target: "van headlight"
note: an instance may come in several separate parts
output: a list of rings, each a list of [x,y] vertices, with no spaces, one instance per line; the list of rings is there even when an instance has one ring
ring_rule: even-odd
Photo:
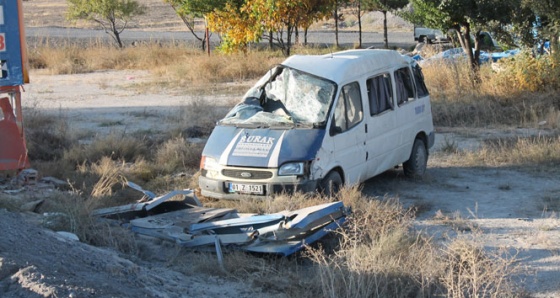
[[[211,171],[217,171],[219,170],[219,166],[218,161],[214,158],[209,157],[205,156],[202,156],[200,167],[202,169],[208,170]]]
[[[288,163],[284,164],[279,168],[278,173],[279,176],[298,175],[303,175],[304,173],[304,163],[302,162],[294,162],[292,163]]]

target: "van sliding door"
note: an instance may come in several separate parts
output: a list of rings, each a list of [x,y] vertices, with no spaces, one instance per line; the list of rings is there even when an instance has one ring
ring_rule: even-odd
[[[366,84],[369,107],[369,114],[366,118],[367,127],[368,125],[366,144],[366,149],[368,153],[367,168],[368,177],[374,176],[384,171],[393,167],[396,163],[397,158],[395,152],[398,143],[399,135],[398,126],[396,121],[395,104],[390,73],[384,73],[367,79]]]

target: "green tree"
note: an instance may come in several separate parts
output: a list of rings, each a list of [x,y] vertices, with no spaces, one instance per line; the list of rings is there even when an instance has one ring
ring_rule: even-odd
[[[418,24],[422,24],[427,27],[440,29],[445,32],[452,28],[456,32],[458,40],[465,52],[473,71],[476,73],[479,67],[479,62],[480,52],[483,41],[482,31],[487,31],[493,33],[503,41],[513,42],[515,38],[514,33],[511,29],[513,24],[520,24],[520,19],[525,19],[525,23],[529,23],[532,20],[526,18],[531,16],[526,10],[522,10],[521,0],[510,0],[506,1],[498,0],[411,0],[411,11],[399,14],[404,18],[413,23]],[[528,29],[524,24],[524,31]]]
[[[545,1],[541,0],[522,0],[523,7],[531,9],[535,15],[539,16],[538,28],[539,34],[545,39],[549,39],[552,53],[558,53],[560,32],[560,0],[549,0]]]
[[[362,8],[367,11],[378,11],[382,12],[384,17],[383,24],[384,31],[383,35],[384,43],[384,47],[388,50],[388,40],[387,17],[387,12],[393,11],[405,7],[409,2],[409,0],[362,0]]]
[[[112,37],[120,49],[123,45],[120,35],[125,29],[133,16],[144,14],[145,10],[145,6],[141,5],[136,1],[132,0],[68,0],[69,6],[67,13],[67,17],[72,20],[82,19],[96,22]]]
[[[205,0],[163,0],[168,3],[169,3],[186,26],[194,37],[201,42],[201,48],[205,51],[206,39],[210,37],[207,37],[205,33],[204,36],[199,36],[195,30],[195,20],[198,18],[206,18],[207,15],[213,11],[216,10],[224,9],[225,5],[228,2],[225,0],[215,0],[211,1]]]

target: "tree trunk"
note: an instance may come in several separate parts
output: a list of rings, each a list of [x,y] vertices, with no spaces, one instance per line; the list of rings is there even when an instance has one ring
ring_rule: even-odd
[[[361,1],[358,1],[358,19],[359,31],[359,35],[358,48],[362,48],[362,30],[361,13]]]
[[[338,26],[338,1],[335,1],[334,13],[335,25],[335,45],[337,49],[339,46]]]
[[[555,55],[558,54],[559,46],[559,38],[560,34],[558,33],[553,33],[555,34],[551,34],[550,45],[550,47],[551,55]]]
[[[177,10],[176,6],[175,6],[172,4],[169,5],[174,9],[174,10],[179,17],[180,17],[183,22],[187,27],[193,36],[198,40],[202,42],[202,46],[201,47],[204,52],[206,50],[205,45],[206,47],[206,42],[204,38],[200,38],[196,33],[194,30],[194,18],[192,25],[191,23],[187,17],[187,16],[180,14]]]
[[[286,56],[290,56],[291,48],[291,34],[292,36],[293,27],[289,26],[287,26],[287,40],[285,48],[285,54]]]
[[[124,47],[122,41],[120,37],[120,34],[118,30],[115,26],[112,26],[112,34],[119,47],[120,48],[122,49]]]
[[[473,53],[470,35],[471,33],[470,28],[470,24],[466,23],[468,24],[463,24],[465,31],[462,38],[463,38],[463,49],[468,58],[469,65],[471,65],[471,68],[475,73],[478,69],[479,61],[476,61],[474,56]]]
[[[477,70],[480,66],[480,50],[482,42],[480,31],[479,29],[475,34],[474,43],[474,57],[473,55],[474,69]]]
[[[299,29],[297,25],[295,27],[294,25],[295,39],[294,44],[298,44],[300,43],[299,36]]]
[[[305,28],[304,31],[304,45],[307,46],[308,42],[308,38],[307,40],[308,34],[308,30],[309,26]]]
[[[384,45],[385,49],[387,49],[389,48],[388,41],[387,23],[387,11],[382,11],[384,18],[383,22],[384,38]]]
[[[269,49],[272,50],[273,48],[273,31],[271,30],[269,30]]]

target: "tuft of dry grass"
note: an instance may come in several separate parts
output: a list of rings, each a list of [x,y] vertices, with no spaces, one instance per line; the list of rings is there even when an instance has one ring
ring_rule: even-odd
[[[126,161],[132,161],[141,156],[144,156],[148,151],[146,144],[142,139],[139,139],[128,136],[125,132],[121,133],[114,132],[106,136],[98,136],[89,144],[85,145],[76,145],[65,151],[63,157],[64,160],[72,164],[80,164],[84,162],[93,163],[98,161],[107,156],[112,158],[114,160],[120,159]]]
[[[183,170],[187,168],[197,168],[200,163],[200,158],[202,153],[203,145],[201,144],[194,144],[188,143],[183,137],[176,137],[178,138],[169,139],[157,148],[154,157],[155,164],[165,173],[173,173],[178,170]]]
[[[555,128],[559,127],[560,109],[560,98],[556,95],[560,84],[554,82],[548,83],[535,82],[539,88],[524,84],[512,82],[516,80],[527,80],[529,83],[532,77],[520,77],[526,64],[530,67],[532,62],[527,59],[522,58],[515,60],[504,60],[504,68],[497,73],[490,64],[482,65],[477,80],[472,74],[468,65],[464,62],[432,64],[424,67],[423,71],[432,100],[434,123],[439,126],[462,126],[481,127],[507,125],[514,125],[536,127],[545,120],[546,127]],[[550,80],[555,80],[560,76],[554,74],[560,70],[553,62],[539,65],[540,76],[545,76]]]
[[[189,138],[197,138],[209,136],[218,120],[223,118],[231,107],[226,107],[215,104],[200,96],[196,96],[195,98],[179,108],[176,112],[169,116],[169,121],[175,123],[176,130],[172,131],[172,135],[179,136],[183,136]],[[235,104],[231,104],[232,107]]]
[[[504,252],[485,251],[482,247],[471,241],[463,240],[454,240],[447,246],[440,246],[424,235],[413,232],[409,228],[413,220],[412,212],[403,208],[395,199],[389,198],[380,200],[362,196],[354,199],[353,212],[348,218],[348,223],[344,229],[338,232],[340,241],[338,246],[332,253],[320,248],[309,248],[308,253],[309,257],[315,264],[314,269],[318,278],[320,296],[327,297],[497,297],[523,297],[513,279],[518,270],[515,257]]]
[[[44,113],[36,106],[24,109],[25,129],[26,141],[29,158],[35,161],[39,160],[44,161],[56,160],[61,158],[65,150],[69,149],[76,140],[75,136],[71,133],[68,125],[62,112],[55,116]]]
[[[487,252],[482,246],[478,245],[473,241],[464,239],[456,239],[444,248],[443,263],[445,264],[444,275],[440,277],[441,283],[445,289],[446,297],[458,298],[469,297],[524,297],[525,295],[511,277],[521,269],[516,263],[518,261],[516,256],[502,250]]]
[[[514,138],[504,138],[485,141],[480,149],[472,151],[462,151],[460,150],[446,156],[448,162],[452,163],[457,166],[465,165],[468,166],[503,166],[546,167],[553,168],[560,164],[560,136],[551,136],[522,137]]]

